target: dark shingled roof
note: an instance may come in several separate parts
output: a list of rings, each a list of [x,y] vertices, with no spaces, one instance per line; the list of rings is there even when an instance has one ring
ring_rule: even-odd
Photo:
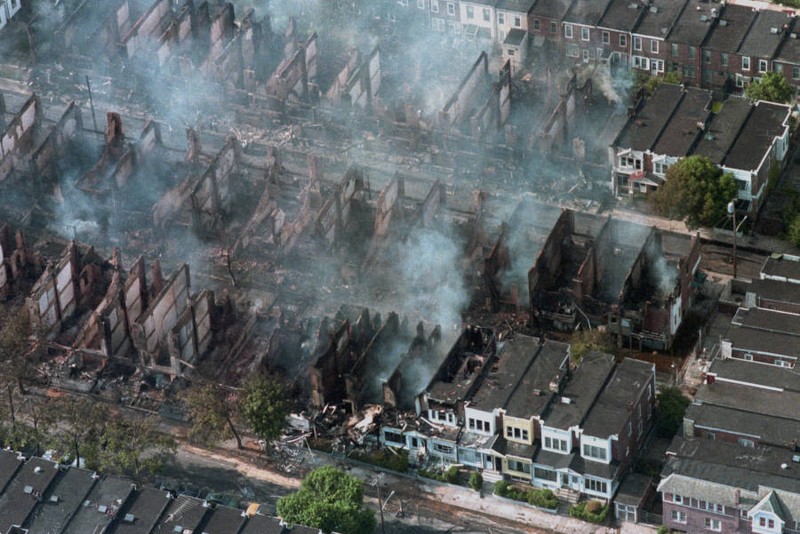
[[[639,151],[643,151],[651,149],[667,123],[674,109],[680,100],[682,92],[680,85],[661,83],[654,95],[646,100],[635,117],[629,120],[613,144],[621,148],[629,148]]]
[[[136,493],[129,505],[122,510],[118,516],[119,521],[115,530],[115,534],[149,534],[170,502],[168,492],[149,487],[144,487]]]
[[[599,393],[605,384],[614,367],[614,356],[598,352],[592,352],[584,357],[562,391],[560,399],[568,399],[570,403],[560,402],[555,402],[549,412],[545,415],[543,424],[551,428],[566,430],[575,425],[580,425],[591,409]]]
[[[788,369],[770,365],[760,365],[734,358],[714,359],[707,373],[716,375],[717,381],[732,381],[800,392],[800,382],[796,373]]]
[[[753,21],[756,19],[756,13],[751,8],[739,5],[726,5],[723,9],[718,23],[716,24],[704,46],[706,48],[717,51],[734,55],[745,38]]]
[[[117,477],[108,476],[97,481],[77,512],[68,524],[67,532],[102,532],[107,527],[114,517],[114,513],[125,503],[133,491],[130,480]]]
[[[543,413],[553,395],[549,387],[552,380],[559,378],[563,375],[566,362],[569,356],[569,344],[548,340],[542,347],[533,363],[522,376],[517,387],[506,405],[506,413],[510,416],[522,418],[529,418]]]
[[[249,519],[245,527],[241,532],[241,534],[283,534],[283,528],[279,519],[271,517],[256,515]]]
[[[712,96],[710,91],[703,89],[688,87],[683,91],[683,96],[676,110],[652,149],[654,153],[659,154],[678,157],[683,157],[688,155],[699,137],[703,134],[703,130],[698,128],[698,124],[704,125],[711,114],[710,107]]]
[[[786,255],[778,254],[767,258],[761,270],[762,274],[770,276],[788,279],[800,280],[800,261]]]
[[[627,421],[631,403],[635,403],[639,398],[654,372],[653,364],[637,360],[626,358],[616,369],[614,374],[600,394],[594,406],[587,417],[584,426],[584,435],[600,438],[605,438],[623,431],[622,425]]]
[[[639,23],[633,31],[633,33],[644,36],[656,38],[665,39],[676,22],[681,12],[683,6],[683,2],[671,0],[651,0],[650,5]]]
[[[512,11],[527,14],[535,4],[537,0],[497,0],[495,7],[497,10]]]
[[[747,35],[738,50],[740,55],[754,57],[750,70],[757,71],[757,65],[756,58],[772,59],[780,44],[784,34],[784,25],[792,23],[786,14],[779,11],[761,10]]]
[[[793,28],[792,28],[789,36],[783,40],[781,45],[775,56],[775,61],[786,63],[793,65],[800,65],[800,38],[798,38],[798,32],[800,32],[800,21],[795,17]],[[791,73],[784,73],[788,76],[791,76]]]
[[[202,528],[202,532],[210,534],[226,534],[228,533],[237,534],[242,527],[246,518],[242,514],[242,510],[237,509],[225,506],[217,506]]]
[[[746,170],[756,170],[773,142],[776,136],[782,136],[786,129],[791,111],[789,106],[767,102],[758,102],[748,118],[737,139],[734,143],[724,162],[725,167]]]
[[[749,328],[771,332],[800,336],[800,315],[760,308],[739,308],[732,320],[733,324]]]
[[[23,463],[24,459],[18,457],[17,453],[12,451],[0,450],[0,491],[3,491],[11,480],[16,472]]]
[[[721,165],[739,134],[752,109],[752,105],[747,99],[738,97],[729,97],[723,104],[719,112],[713,115],[704,135],[699,142],[694,152],[695,154],[706,156],[716,164]]]
[[[203,506],[203,501],[184,495],[178,495],[171,503],[154,529],[154,534],[170,534],[174,533],[176,528],[180,526],[184,530],[196,531],[203,519],[209,509]]]
[[[791,447],[791,441],[800,438],[800,420],[793,420],[738,410],[733,408],[708,404],[699,405],[691,404],[685,413],[685,419],[694,422],[695,427],[701,427],[711,431],[723,431],[744,436],[764,444],[785,447]]]
[[[95,483],[92,473],[84,469],[70,468],[51,485],[43,500],[44,504],[36,509],[28,525],[30,532],[62,532],[72,517],[86,498]],[[52,502],[54,497],[57,502]]]
[[[56,463],[40,458],[32,458],[21,467],[0,497],[0,532],[7,532],[11,526],[23,524],[31,513],[38,502],[38,498],[44,495],[51,483],[58,473]]]
[[[580,0],[573,3],[564,17],[564,22],[592,26],[596,26],[600,18],[611,0],[602,0],[580,1]]]
[[[598,26],[602,28],[606,28],[628,32],[632,31],[637,23],[647,10],[647,7],[638,2],[634,2],[630,0],[612,0],[608,6],[605,13],[599,21]]]
[[[470,407],[487,411],[502,407],[506,404],[520,381],[538,353],[540,339],[523,335],[516,335],[515,337],[507,341],[501,351],[496,362],[494,363],[473,397],[469,404]]]
[[[561,20],[567,12],[574,0],[538,0],[534,6],[531,12],[535,15],[546,17],[553,19]]]
[[[699,48],[703,43],[712,26],[711,10],[715,9],[719,10],[719,5],[710,3],[706,0],[689,0],[685,5],[681,14],[669,35],[668,40],[673,43],[684,44]]]

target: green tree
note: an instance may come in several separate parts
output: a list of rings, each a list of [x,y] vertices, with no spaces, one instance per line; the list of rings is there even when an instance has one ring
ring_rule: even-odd
[[[792,219],[789,226],[788,231],[788,238],[791,243],[796,246],[800,246],[800,214],[796,214]]]
[[[683,423],[684,414],[690,402],[688,398],[684,396],[681,390],[673,385],[662,389],[657,396],[657,408],[656,427],[660,436],[665,437],[671,437],[675,435],[681,427]]]
[[[376,526],[375,514],[370,510],[364,508],[364,491],[362,481],[332,466],[326,466],[314,470],[304,479],[299,490],[278,500],[277,507],[278,515],[287,522],[321,529],[327,533],[334,531],[344,534],[355,534],[372,533]]]
[[[240,412],[254,433],[259,437],[267,441],[277,438],[280,434],[284,427],[286,418],[289,412],[289,404],[285,389],[278,381],[266,374],[257,374],[245,383],[243,391],[240,397]]]
[[[31,371],[32,343],[29,337],[32,332],[29,316],[23,307],[9,310],[0,317],[0,379],[7,385],[15,383],[21,394],[25,394],[24,380],[30,376]]]
[[[612,354],[615,353],[615,347],[610,334],[607,332],[602,332],[596,329],[590,330],[581,330],[575,333],[572,338],[570,351],[572,359],[576,363],[581,361],[583,357],[593,351],[608,353]]]
[[[666,181],[651,197],[651,202],[656,211],[661,215],[684,221],[691,229],[700,226],[712,226],[723,220],[727,213],[727,204],[736,197],[737,187],[732,174],[724,174],[708,157],[695,155],[683,159],[672,165],[666,170]]]
[[[182,395],[188,412],[188,416],[192,426],[189,433],[190,438],[206,445],[213,444],[235,436],[239,450],[243,448],[241,437],[233,422],[235,402],[231,401],[232,393],[221,386],[207,381],[200,380],[192,384]]]
[[[745,93],[748,98],[755,101],[762,100],[779,103],[786,103],[792,100],[794,96],[794,90],[784,76],[780,73],[770,71],[764,73],[760,80],[756,80],[748,85],[745,90]]]
[[[101,437],[101,446],[99,452],[99,466],[101,470],[112,473],[128,475],[138,480],[146,475],[156,473],[162,468],[165,461],[176,452],[176,443],[171,437],[158,431],[159,418],[155,416],[143,416],[130,418],[113,418],[106,427]]]
[[[54,433],[51,444],[63,453],[68,453],[72,455],[76,464],[80,467],[82,458],[87,468],[94,469],[98,468],[100,449],[100,442],[109,419],[108,407],[103,403],[93,401],[83,397],[65,396],[54,401],[53,410],[59,419],[58,431]]]

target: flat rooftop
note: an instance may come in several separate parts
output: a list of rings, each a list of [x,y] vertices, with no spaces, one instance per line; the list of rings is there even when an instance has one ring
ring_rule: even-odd
[[[630,403],[635,403],[639,398],[643,390],[654,375],[654,364],[647,362],[626,358],[616,368],[614,374],[598,397],[594,406],[586,418],[584,426],[584,434],[595,437],[604,438],[622,432],[622,425],[627,421]]]
[[[701,405],[691,404],[685,414],[685,419],[694,421],[694,425],[712,431],[724,431],[743,435],[770,445],[785,447],[800,435],[800,420],[790,420],[783,418],[743,411],[728,407],[705,404]]]
[[[774,254],[766,259],[761,271],[762,276],[767,276],[789,280],[796,280],[800,282],[800,258],[792,256],[780,254]]]
[[[771,391],[744,385],[716,382],[712,384],[704,384],[700,386],[695,396],[695,402],[721,406],[748,412],[793,420],[798,420],[800,413],[797,409],[800,404],[800,393],[793,391]]]
[[[567,382],[560,396],[544,417],[544,424],[549,427],[566,430],[573,426],[580,425],[593,406],[598,395],[604,386],[615,365],[614,356],[598,352],[591,352],[584,357],[579,365]]]
[[[761,330],[767,332],[800,336],[800,315],[791,313],[761,308],[739,308],[734,316],[732,320],[732,324],[756,330]]]
[[[718,381],[731,381],[754,385],[800,392],[800,381],[797,374],[788,369],[770,365],[759,364],[745,361],[735,358],[727,358],[723,359],[717,358],[712,362],[707,374],[714,374]]]
[[[569,356],[569,344],[548,340],[541,348],[533,363],[522,376],[515,390],[505,406],[507,415],[522,418],[529,418],[543,413],[553,396],[550,386],[552,381],[560,382],[565,371]]]
[[[469,407],[488,411],[505,406],[527,369],[535,359],[539,350],[540,342],[538,338],[518,334],[506,341],[499,354],[497,360],[493,363],[481,384],[469,403]]]

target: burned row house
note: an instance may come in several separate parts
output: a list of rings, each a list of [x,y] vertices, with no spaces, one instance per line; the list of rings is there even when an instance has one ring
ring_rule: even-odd
[[[565,210],[542,247],[535,264],[529,272],[529,289],[533,323],[541,328],[571,331],[580,326],[591,329],[603,326],[623,345],[669,350],[694,295],[694,277],[699,264],[699,241],[698,237],[674,236],[654,228],[608,218],[598,227],[599,220],[581,221],[584,216]]]

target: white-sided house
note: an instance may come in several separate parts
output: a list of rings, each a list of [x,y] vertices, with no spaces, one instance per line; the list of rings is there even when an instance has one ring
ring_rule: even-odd
[[[565,489],[580,493],[583,487],[583,476],[582,461],[574,449],[580,442],[583,423],[603,388],[614,367],[614,356],[597,352],[592,352],[584,357],[577,369],[568,377],[562,391],[543,418],[541,429],[541,447],[534,460],[533,485],[554,490]]]
[[[464,39],[473,42],[480,44],[489,44],[494,42],[497,38],[496,14],[495,9],[495,0],[462,0],[459,4],[459,10]]]
[[[22,6],[22,0],[0,0],[0,29],[1,31],[20,10]]]
[[[498,0],[495,7],[497,26],[497,41],[502,44],[513,30],[524,31],[527,35],[528,29],[528,14],[531,10],[536,2],[535,0]]]

